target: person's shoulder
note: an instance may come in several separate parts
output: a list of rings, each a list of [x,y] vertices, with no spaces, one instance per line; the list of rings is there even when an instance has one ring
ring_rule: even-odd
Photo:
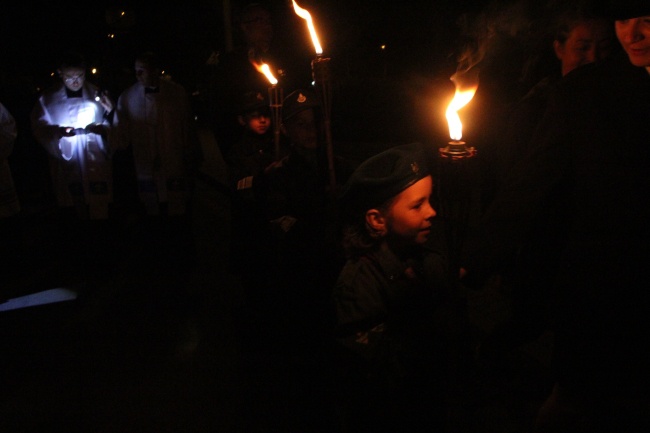
[[[165,93],[174,95],[176,97],[187,97],[188,95],[185,87],[181,84],[177,82],[170,79],[161,79],[159,85],[161,92],[165,92]]]
[[[40,94],[38,95],[38,99],[42,102],[47,105],[48,104],[53,103],[62,98],[65,94],[65,87],[61,84],[57,83],[42,90]]]
[[[573,70],[564,76],[562,80],[556,86],[559,92],[563,93],[582,92],[591,92],[596,91],[602,88],[608,88],[618,80],[625,76],[630,74],[631,70],[635,69],[630,63],[625,52],[619,52],[602,61],[583,65]]]
[[[173,89],[181,90],[185,91],[185,87],[180,83],[170,78],[164,78],[159,81],[160,88],[161,87],[165,87]]]
[[[134,94],[137,94],[145,92],[144,91],[141,84],[139,82],[135,82],[124,89],[120,94],[119,98],[124,98],[129,97]]]
[[[621,92],[634,91],[634,87],[642,80],[647,80],[647,72],[643,69],[632,65],[624,52],[614,54],[602,62],[585,65],[575,69],[565,76],[557,86],[553,96],[563,104],[581,109],[610,100]]]
[[[366,254],[362,256],[348,259],[343,266],[339,274],[337,285],[337,290],[349,290],[356,287],[363,287],[367,285],[369,277],[373,277],[380,273],[380,268],[376,261]]]

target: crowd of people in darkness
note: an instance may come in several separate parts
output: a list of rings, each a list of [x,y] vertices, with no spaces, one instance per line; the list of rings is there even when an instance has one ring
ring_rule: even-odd
[[[331,129],[331,90],[311,74],[309,59],[298,58],[277,44],[272,9],[261,3],[247,4],[234,19],[242,43],[211,66],[198,95],[165,73],[165,54],[148,47],[132,56],[129,82],[113,93],[94,83],[85,52],[62,46],[51,85],[21,102],[0,100],[0,249],[6,268],[0,288],[0,302],[54,287],[69,287],[82,305],[106,305],[112,312],[94,313],[106,321],[126,304],[181,310],[159,333],[172,332],[173,355],[180,359],[208,356],[204,370],[225,369],[247,393],[237,394],[235,431],[331,432],[339,433],[508,431],[592,433],[650,431],[650,302],[644,270],[650,258],[649,208],[644,202],[650,189],[650,6],[646,0],[591,1],[550,1],[526,40],[526,60],[517,59],[521,81],[503,84],[492,57],[471,67],[485,67],[484,87],[499,94],[477,93],[478,106],[498,100],[495,111],[486,114],[472,179],[458,198],[472,214],[461,218],[441,200],[465,159],[443,158],[419,137],[401,142],[340,144]],[[484,430],[470,388],[478,383],[498,388],[515,351],[551,338],[535,407],[510,416],[516,430]],[[509,306],[506,313],[478,305],[496,326],[483,326],[475,316],[477,304],[495,295]],[[258,67],[266,63],[279,81],[273,88]],[[514,96],[504,103],[499,86],[509,85]],[[364,101],[354,101],[354,116],[364,117]],[[334,85],[338,104],[353,103]],[[232,360],[219,367],[229,343]],[[449,244],[450,228],[463,235]],[[166,310],[161,323],[173,316]]]

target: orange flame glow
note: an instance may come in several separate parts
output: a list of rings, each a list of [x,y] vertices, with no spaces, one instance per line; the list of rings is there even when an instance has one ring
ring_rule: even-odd
[[[478,87],[478,84],[474,83],[465,86],[461,85],[459,78],[456,73],[450,78],[456,84],[456,89],[455,94],[446,111],[446,116],[448,123],[451,140],[460,141],[462,137],[462,123],[458,114],[458,111],[470,102],[474,96]]]
[[[297,15],[305,20],[306,20],[312,41],[317,55],[322,55],[323,51],[321,46],[317,35],[315,29],[310,13],[306,10],[302,8],[297,4],[295,0],[291,0],[293,1],[294,10]]]
[[[278,81],[274,76],[270,70],[270,67],[265,63],[259,64],[257,63],[252,61],[253,66],[261,73],[264,74],[270,83],[270,84],[275,85],[279,82]]]

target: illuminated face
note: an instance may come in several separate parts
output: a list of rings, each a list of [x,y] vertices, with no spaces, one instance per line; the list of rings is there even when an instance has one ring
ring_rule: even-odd
[[[631,63],[636,66],[641,67],[650,68],[650,16],[646,16],[623,20],[615,21],[615,28],[617,37],[628,56]]]
[[[612,50],[612,33],[609,24],[603,20],[587,20],[575,26],[569,33],[565,42],[554,41],[554,47],[556,55],[561,62],[561,71],[563,76],[567,74],[574,69],[580,66],[602,60],[608,56]]]
[[[85,71],[83,68],[73,67],[67,67],[60,70],[59,74],[64,84],[69,90],[73,91],[77,91],[81,89],[85,81]]]
[[[313,109],[303,109],[285,122],[285,127],[286,133],[293,145],[307,149],[316,149],[318,146],[318,132],[319,130],[315,113]]]
[[[140,61],[136,59],[135,66],[135,72],[136,78],[143,86],[148,87],[155,87],[158,83],[158,77],[155,70],[148,64]]]
[[[431,230],[431,220],[436,216],[436,212],[430,204],[430,199],[432,192],[433,184],[431,176],[427,176],[404,190],[394,199],[388,210],[386,217],[388,227],[388,231],[391,237],[401,244],[409,245],[422,244],[426,242]]]
[[[245,122],[248,128],[249,129],[256,134],[261,135],[265,134],[269,129],[271,125],[271,118],[269,114],[255,111],[244,116]]]

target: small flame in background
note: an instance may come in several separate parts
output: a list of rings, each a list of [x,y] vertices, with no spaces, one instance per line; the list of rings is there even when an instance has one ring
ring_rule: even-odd
[[[460,141],[462,137],[462,123],[458,114],[458,111],[470,102],[474,96],[478,88],[478,71],[472,73],[471,70],[464,74],[457,72],[450,79],[455,84],[456,88],[455,94],[446,111],[446,116],[449,127],[450,138],[455,141]]]
[[[258,64],[258,63],[252,61],[253,66],[261,73],[264,74],[270,83],[270,84],[275,85],[279,82],[278,81],[274,76],[270,70],[270,67],[265,63]]]
[[[306,10],[302,8],[297,4],[295,0],[291,0],[293,1],[294,10],[297,15],[305,20],[306,20],[311,37],[315,49],[316,55],[322,55],[323,51],[318,38],[310,13]]]

